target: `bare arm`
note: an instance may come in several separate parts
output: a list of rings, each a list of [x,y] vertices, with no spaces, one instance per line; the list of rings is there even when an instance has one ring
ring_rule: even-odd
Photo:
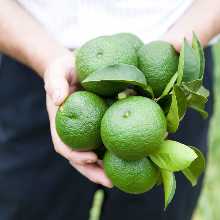
[[[191,7],[187,10],[185,14],[173,25],[165,35],[163,39],[172,43],[179,52],[181,45],[184,36],[190,41],[192,40],[192,30],[197,34],[203,45],[203,46],[207,46],[208,42],[215,36],[220,33],[220,0],[195,0]]]
[[[72,166],[92,181],[106,186],[111,187],[111,183],[105,174],[96,155],[92,152],[81,152],[73,151],[65,145],[62,142],[57,135],[55,127],[55,115],[58,107],[68,95],[76,90],[76,81],[74,63],[74,55],[55,40],[23,9],[13,0],[0,0],[0,52],[8,55],[16,59],[36,71],[37,74],[43,78],[47,95],[47,108],[50,121],[51,133],[54,145],[55,151],[60,154],[68,160]]]
[[[36,71],[42,77],[49,63],[56,58],[62,55],[68,55],[69,51],[63,47],[52,38],[34,19],[14,1],[10,0],[0,0],[0,51],[16,59],[30,67]],[[44,52],[46,48],[47,52]]]

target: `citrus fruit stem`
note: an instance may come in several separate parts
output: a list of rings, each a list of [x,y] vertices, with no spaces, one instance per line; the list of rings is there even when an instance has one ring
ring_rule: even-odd
[[[119,93],[118,96],[118,98],[119,100],[124,99],[130,96],[134,96],[137,95],[136,91],[132,89],[128,89],[124,90],[124,91]]]

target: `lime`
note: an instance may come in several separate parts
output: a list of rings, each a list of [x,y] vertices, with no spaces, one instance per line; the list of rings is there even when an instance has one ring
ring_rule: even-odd
[[[101,135],[103,142],[107,149],[114,153],[121,158],[128,160],[134,160],[142,158],[147,155],[154,152],[159,149],[160,145],[164,139],[166,131],[166,119],[163,112],[158,104],[154,101],[148,98],[139,96],[131,96],[129,97],[118,101],[111,105],[104,115],[101,124]]]
[[[132,161],[128,161],[121,159],[109,151],[108,150],[105,154],[104,159],[104,169],[106,173],[106,174],[111,180],[113,184],[114,185],[123,191],[129,193],[134,194],[138,194],[143,193],[150,190],[156,183],[158,179],[159,174],[156,168],[153,164],[148,158],[144,158],[139,160]]]
[[[119,33],[112,36],[113,37],[117,40],[118,40],[118,42],[127,44],[131,45],[135,48],[136,52],[140,47],[142,47],[144,44],[140,38],[133,34],[129,33]]]
[[[140,70],[144,73],[147,80],[147,81],[153,90],[155,97],[159,97],[162,93],[168,83],[173,75],[177,72],[178,66],[178,55],[172,45],[166,42],[160,41],[154,41],[141,47],[138,52],[138,63]]]
[[[84,80],[88,75],[97,70],[105,67],[109,65],[117,64],[122,63],[126,64],[137,65],[137,56],[135,50],[132,46],[121,44],[116,40],[113,38],[109,36],[102,36],[89,41],[86,43],[77,51],[76,56],[76,70],[78,77],[80,81]]]
[[[57,112],[56,117],[56,130],[62,141],[73,149],[82,150],[86,150],[93,149],[99,147],[102,143],[100,135],[100,128],[101,120],[107,108],[107,104],[101,98],[94,94],[86,91],[78,91],[69,96],[66,100],[60,107]]]

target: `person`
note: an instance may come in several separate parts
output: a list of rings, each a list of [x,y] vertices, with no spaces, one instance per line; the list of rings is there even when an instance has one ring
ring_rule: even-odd
[[[1,0],[0,15],[0,98],[1,102],[0,107],[0,220],[49,220],[72,219],[83,220],[88,218],[94,192],[103,185],[111,189],[104,188],[105,196],[101,219],[106,220],[129,219],[172,220],[190,220],[200,193],[202,181],[193,189],[181,175],[177,174],[177,191],[173,201],[164,213],[163,208],[163,195],[161,187],[141,195],[128,195],[112,187],[112,183],[106,176],[95,153],[73,151],[61,142],[55,130],[55,115],[58,108],[69,94],[77,90],[77,79],[75,71],[73,50],[88,40],[95,37],[120,32],[130,32],[136,34],[147,43],[153,40],[161,39],[170,42],[178,52],[184,37],[192,41],[192,30],[197,34],[203,45],[207,46],[211,39],[220,33],[220,0],[181,0],[161,1],[127,0],[86,1],[56,0],[52,1],[34,0]],[[209,113],[209,119],[204,121],[196,112],[189,111],[184,119],[178,132],[170,137],[191,145],[196,145],[207,155],[207,136],[209,120],[211,116],[213,100],[212,85],[212,57],[210,47],[205,50],[206,60],[205,86],[212,92],[206,109]]]

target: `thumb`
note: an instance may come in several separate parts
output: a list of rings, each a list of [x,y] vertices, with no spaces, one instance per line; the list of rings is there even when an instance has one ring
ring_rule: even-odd
[[[59,104],[60,106],[69,94],[69,85],[67,80],[64,76],[56,74],[53,74],[54,77],[49,77],[45,79],[45,89],[47,93],[51,98],[54,104],[58,106]]]
[[[188,37],[183,34],[180,33],[182,32],[177,32],[171,29],[172,30],[170,30],[162,37],[162,41],[163,40],[173,45],[173,46],[177,52],[180,52],[182,43],[184,39],[184,37]]]
[[[67,80],[65,78],[61,78],[60,76],[60,80],[58,77],[55,81],[54,79],[54,84],[52,88],[51,89],[51,97],[55,105],[61,105],[69,94],[69,86]]]

